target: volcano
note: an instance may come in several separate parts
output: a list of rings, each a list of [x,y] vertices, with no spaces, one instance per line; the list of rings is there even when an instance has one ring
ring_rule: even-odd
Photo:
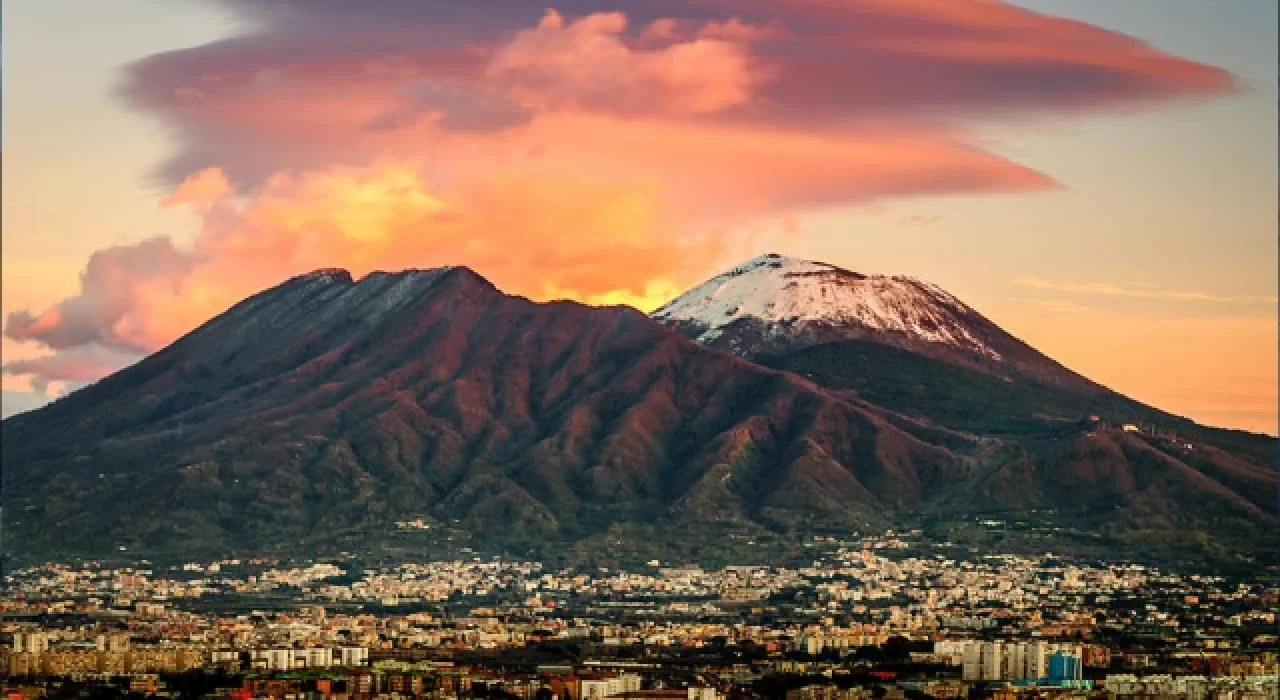
[[[128,552],[180,556],[385,550],[422,554],[452,543],[541,553],[621,548],[647,558],[656,550],[712,552],[734,531],[795,541],[813,532],[849,532],[919,521],[968,522],[975,513],[1013,513],[1045,531],[1089,532],[1092,544],[1133,550],[1196,545],[1237,556],[1276,531],[1273,438],[1207,428],[1139,404],[1076,375],[1012,337],[942,289],[908,278],[863,276],[826,265],[766,256],[745,263],[678,298],[649,317],[629,307],[593,307],[571,302],[538,303],[503,293],[471,269],[456,267],[372,274],[357,280],[343,270],[317,270],[250,297],[144,360],[38,410],[11,417],[1,424],[6,543],[20,560]],[[441,539],[409,542],[397,523],[421,518]],[[1160,426],[1140,433],[1120,427],[1130,419]]]

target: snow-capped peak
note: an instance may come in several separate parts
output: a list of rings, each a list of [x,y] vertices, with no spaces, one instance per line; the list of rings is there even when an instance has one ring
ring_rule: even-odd
[[[908,277],[859,274],[824,263],[797,259],[771,253],[748,260],[702,283],[655,311],[652,317],[663,322],[693,324],[699,331],[698,342],[710,343],[723,334],[728,326],[744,318],[763,323],[771,334],[784,334],[817,325],[863,331],[882,331],[926,342],[955,346],[996,360],[1001,356],[969,329],[964,319],[975,313],[956,298],[935,285]]]

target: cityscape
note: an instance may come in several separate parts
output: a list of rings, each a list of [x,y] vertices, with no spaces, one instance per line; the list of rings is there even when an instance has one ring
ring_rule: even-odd
[[[0,700],[1280,700],[1280,238],[1277,234],[1280,2],[1252,0],[3,0],[3,243],[0,247]]]
[[[202,683],[233,695],[423,695],[431,697],[683,697],[695,700],[785,694],[787,698],[969,697],[976,691],[1062,697],[1151,695],[1260,700],[1277,696],[1279,587],[1215,576],[1169,572],[1137,564],[1085,564],[1050,555],[1038,558],[990,555],[963,562],[936,555],[910,533],[889,533],[856,541],[815,540],[813,565],[803,567],[731,566],[716,570],[654,560],[640,570],[551,570],[540,563],[476,558],[364,569],[349,561],[288,563],[262,559],[234,559],[148,568],[92,562],[15,570],[5,577],[5,672],[18,684],[54,677],[78,683],[117,683],[154,693]]]

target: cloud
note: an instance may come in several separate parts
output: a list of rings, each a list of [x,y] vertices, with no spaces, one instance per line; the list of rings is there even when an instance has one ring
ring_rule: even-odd
[[[191,270],[194,261],[186,253],[179,251],[168,238],[153,238],[134,245],[111,247],[93,254],[81,276],[79,293],[36,315],[24,309],[8,315],[4,335],[13,340],[35,342],[55,350],[97,344],[125,351],[136,351],[154,346],[153,339],[146,337],[144,328],[148,294],[159,288],[170,287],[181,282]]]
[[[45,356],[7,362],[2,367],[4,374],[30,377],[36,394],[55,397],[58,392],[50,390],[50,384],[56,382],[76,388],[126,367],[142,358],[142,353],[124,351],[95,344],[91,344],[70,348],[66,348]]]
[[[118,92],[130,105],[163,123],[178,149],[156,172],[170,206],[191,206],[202,225],[189,247],[164,237],[100,251],[88,261],[78,293],[44,311],[18,310],[7,317],[5,336],[53,351],[53,359],[12,367],[46,379],[75,366],[82,347],[132,354],[156,349],[249,294],[311,268],[341,266],[355,272],[448,264],[469,264],[506,290],[541,299],[562,297],[651,308],[746,247],[761,226],[814,208],[872,204],[893,197],[1031,192],[1057,186],[1046,174],[986,150],[972,133],[983,120],[1142,107],[1173,100],[1224,95],[1238,88],[1227,72],[1166,54],[1124,35],[987,0],[863,0],[778,3],[771,0],[658,0],[619,7],[596,0],[563,0],[552,8],[511,0],[467,4],[438,0],[220,0],[244,28],[239,35],[200,46],[152,55],[128,67]]]
[[[1168,290],[1149,286],[1116,284],[1103,282],[1085,283],[1068,283],[1051,281],[1035,276],[1020,276],[1013,281],[1015,285],[1031,288],[1089,295],[1113,296],[1159,300],[1202,302],[1221,304],[1248,305],[1275,305],[1278,299],[1273,296],[1224,296],[1195,291]]]
[[[816,133],[794,130],[760,130],[712,125],[696,121],[652,121],[581,113],[544,115],[500,140],[471,136],[454,136],[437,144],[436,157],[458,164],[470,153],[472,170],[500,163],[506,154],[534,152],[531,156],[513,159],[515,165],[539,173],[570,173],[598,178],[654,178],[666,184],[674,207],[700,219],[725,220],[767,214],[787,213],[808,208],[862,203],[893,196],[1038,191],[1055,186],[1051,179],[1033,170],[968,146],[960,133],[937,130],[917,132],[903,126],[867,126],[855,131]]]
[[[188,203],[201,215],[202,227],[190,248],[178,248],[165,238],[99,252],[84,273],[79,293],[38,315],[24,310],[11,314],[5,335],[15,340],[35,342],[58,352],[5,365],[4,372],[43,381],[95,379],[163,346],[243,298],[288,277],[339,262],[358,276],[380,269],[457,264],[473,266],[506,291],[539,299],[571,298],[596,303],[623,303],[653,309],[683,287],[699,270],[689,264],[717,257],[726,243],[727,229],[686,236],[675,235],[661,182],[650,178],[609,180],[532,175],[513,169],[467,175],[445,186],[432,186],[422,174],[423,165],[386,159],[371,165],[276,175],[252,194],[207,186],[225,181],[220,173],[203,171],[192,176],[169,201]],[[562,245],[567,230],[581,235],[572,245]],[[195,195],[221,191],[213,200]]]
[[[419,163],[385,159],[367,167],[344,167],[275,176],[240,205],[231,196],[204,220],[195,251],[213,262],[197,269],[201,284],[212,287],[221,279],[244,280],[245,292],[280,281],[284,276],[339,262],[358,275],[377,269],[454,264],[470,265],[510,292],[546,299],[554,288],[558,295],[576,298],[609,293],[643,294],[647,283],[680,268],[683,261],[717,254],[722,235],[678,236],[666,204],[662,183],[652,178],[601,179],[499,169],[466,174],[445,185],[430,184]],[[567,230],[579,234],[565,245]]]
[[[1067,300],[1026,297],[1009,297],[1008,300],[1033,305],[1041,309],[1055,313],[1082,313],[1095,311],[1094,307]]]
[[[1226,71],[1163,53],[1129,36],[996,2],[973,0],[865,0],[779,4],[770,0],[662,0],[628,4],[626,14],[599,0],[565,0],[551,11],[526,3],[374,0],[353,5],[330,0],[259,3],[223,0],[248,27],[242,36],[149,57],[132,66],[120,91],[133,105],[163,120],[177,135],[181,150],[159,172],[172,186],[199,169],[218,165],[235,181],[257,182],[280,170],[367,163],[372,153],[424,154],[441,133],[517,128],[523,119],[512,103],[544,116],[569,110],[638,120],[684,118],[761,134],[794,131],[844,139],[869,124],[903,126],[913,139],[928,139],[936,126],[948,137],[975,120],[1141,107],[1172,100],[1228,94],[1239,87]]]
[[[486,77],[505,83],[529,106],[545,109],[595,109],[633,115],[655,110],[667,114],[690,115],[718,112],[748,102],[756,85],[768,78],[768,71],[754,64],[743,43],[756,35],[739,23],[737,31],[712,30],[687,41],[677,40],[651,51],[632,49],[621,38],[629,22],[622,12],[598,12],[568,23],[556,10],[548,10],[536,28],[523,30],[493,54],[486,69]]]
[[[920,215],[910,215],[902,218],[901,223],[914,226],[931,226],[940,222],[943,217],[936,215]]]
[[[534,112],[496,90],[480,89],[454,82],[424,80],[411,80],[399,88],[399,101],[386,111],[376,115],[363,126],[368,131],[393,131],[428,122],[440,129],[457,132],[487,132],[498,131],[527,122]]]
[[[228,195],[231,191],[231,187],[222,171],[216,168],[211,168],[200,171],[189,177],[161,203],[165,206],[173,206],[189,204],[199,208],[206,208]]]

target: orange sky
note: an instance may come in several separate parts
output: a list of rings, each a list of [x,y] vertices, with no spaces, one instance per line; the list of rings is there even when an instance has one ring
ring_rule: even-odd
[[[266,7],[241,0],[223,0],[162,17],[178,43],[128,50],[106,26],[67,51],[54,35],[6,46],[7,77],[64,61],[109,62],[93,48],[119,61],[77,94],[45,95],[35,82],[7,88],[4,177],[23,203],[5,207],[5,395],[55,395],[158,348],[240,299],[296,273],[327,266],[365,271],[465,263],[513,294],[652,307],[739,259],[772,249],[865,271],[915,274],[937,282],[1066,365],[1135,397],[1207,422],[1276,433],[1275,181],[1211,195],[1220,163],[1249,133],[1210,134],[1235,120],[1274,145],[1274,86],[1261,87],[1236,64],[1224,69],[1209,56],[1186,57],[1094,23],[1061,18],[1002,3],[945,0],[773,3],[668,0],[620,9],[598,0],[570,0],[546,11],[506,4],[484,14],[446,3],[378,0],[376,14],[333,0],[285,0]],[[4,13],[15,37],[66,26],[54,4]],[[77,98],[108,115],[104,127],[39,111]],[[1186,251],[1187,242],[1220,236],[1225,225],[1240,253]],[[93,180],[133,180],[115,201],[84,200]],[[102,150],[79,148],[59,167],[62,144],[98,138]],[[1220,110],[1201,131],[1191,131],[1193,110]],[[115,134],[149,156],[114,154]],[[1199,191],[1183,171],[1206,170]],[[1252,162],[1237,178],[1263,172],[1267,163]],[[1153,241],[1148,226],[1166,219],[1163,236]],[[115,216],[115,231],[92,231]]]

